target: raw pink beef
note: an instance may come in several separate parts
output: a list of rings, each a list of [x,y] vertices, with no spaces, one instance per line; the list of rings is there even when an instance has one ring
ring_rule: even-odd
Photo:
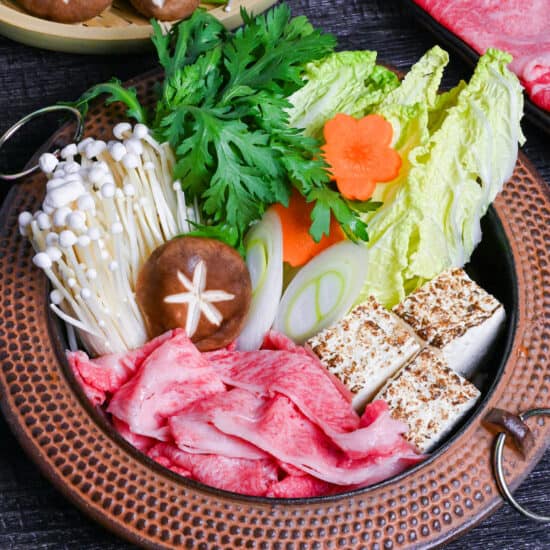
[[[299,470],[306,473],[323,468],[325,464],[335,464],[342,455],[341,451],[335,447],[326,435],[314,424],[297,411],[290,401],[284,396],[277,394],[273,397],[259,396],[245,390],[236,388],[225,393],[222,397],[216,396],[203,400],[205,418],[222,433],[247,441],[287,464],[293,465]],[[174,440],[178,443],[187,436],[184,429],[189,408],[172,418],[171,427]],[[225,455],[226,451],[226,443],[221,438],[210,442],[210,448],[213,453]],[[284,406],[278,406],[279,402],[283,402]]]
[[[174,457],[175,449],[171,444],[159,442],[146,453],[153,460],[170,470],[184,477],[193,478],[191,470],[182,465],[177,464],[177,457]],[[183,460],[179,460],[181,464],[183,464]]]
[[[386,478],[388,473],[392,475],[417,462],[422,458],[402,439],[394,445],[392,454],[385,448],[383,453],[377,454],[372,452],[360,459],[353,459],[335,445],[319,427],[303,415],[286,396],[277,394],[273,397],[246,395],[246,390],[234,390],[227,393],[227,403],[223,409],[212,409],[209,413],[212,422],[220,431],[247,440],[275,457],[279,460],[315,477],[333,484],[363,486],[371,484]],[[236,399],[237,407],[231,407],[231,399]]]
[[[318,365],[326,378],[328,378],[342,395],[346,401],[351,402],[353,398],[352,392],[335,376],[324,368],[320,363],[318,357],[309,350],[296,344],[284,334],[273,331],[269,331],[265,337],[261,349],[264,351],[282,351],[294,353],[305,357],[305,361],[309,360]],[[226,357],[239,357],[231,353],[236,351],[235,345],[227,348],[206,353],[205,357],[213,364],[219,363],[223,364]],[[249,352],[238,352],[242,354]]]
[[[307,498],[329,494],[334,490],[334,486],[308,475],[302,475],[298,476],[288,476],[281,480],[272,484],[269,489],[266,496],[277,498]]]
[[[244,414],[247,398],[253,396],[247,392],[237,395],[241,390],[234,389],[227,392],[214,394],[194,403],[176,415],[171,417],[168,422],[172,438],[180,449],[192,453],[213,453],[229,457],[255,459],[269,456],[257,447],[240,438],[226,434],[216,428],[212,421],[213,414],[235,413]],[[240,396],[242,403],[238,402]]]
[[[144,360],[148,356],[165,341],[172,337],[173,331],[169,331],[150,341],[140,348],[124,353],[112,354],[90,359],[87,354],[81,351],[67,352],[67,358],[70,366],[76,378],[80,381],[87,396],[96,406],[104,403],[107,394],[111,394],[118,390],[142,364]]]
[[[100,390],[89,384],[83,378],[80,373],[80,363],[82,363],[89,360],[88,356],[82,351],[78,351],[74,352],[68,352],[67,355],[69,365],[78,383],[79,383],[90,402],[95,406],[100,406],[106,401],[106,395],[105,391]]]
[[[381,451],[383,447],[391,450],[401,439],[401,434],[408,430],[406,425],[393,419],[386,407],[382,414],[375,416],[375,421],[370,425],[359,419],[350,405],[351,400],[342,394],[338,385],[334,383],[334,379],[316,358],[306,353],[300,354],[274,350],[263,350],[248,352],[214,352],[208,359],[214,364],[224,382],[230,385],[265,394],[276,391],[289,397],[304,415],[320,426],[323,430],[341,449],[347,451],[351,457],[363,457],[371,450]]]
[[[271,331],[266,334],[261,350],[275,350],[292,352],[310,357],[317,362],[319,362],[319,358],[309,349],[298,345],[285,335],[275,331]],[[324,369],[335,386],[350,403],[355,395],[342,383],[340,379]]]
[[[120,435],[136,448],[142,452],[146,453],[154,445],[159,442],[152,438],[135,434],[130,429],[126,423],[113,416],[112,419],[113,425]]]
[[[193,402],[217,392],[225,391],[225,387],[220,378],[189,339],[183,329],[175,329],[144,361],[133,377],[115,393],[107,409],[112,415],[127,423],[131,432],[165,441],[168,437],[167,419]]]
[[[396,446],[402,442],[402,435],[408,431],[408,426],[404,423],[393,419],[386,402],[379,400],[368,404],[361,418],[359,428],[350,432],[340,432],[332,431],[328,433],[333,441],[352,458],[362,458],[372,453],[380,455],[393,453]]]
[[[492,47],[507,51],[513,55],[513,60],[510,67],[518,76],[527,90],[532,100],[543,109],[550,110],[550,4],[547,0],[416,0],[414,1],[425,10],[435,19],[461,38],[479,53],[484,53],[488,47]]]
[[[285,395],[294,402],[307,417],[316,422],[326,431],[334,430],[340,432],[353,430],[359,426],[359,418],[351,406],[351,401],[344,396],[327,371],[318,360],[307,354],[300,354],[286,351],[260,350],[261,351],[219,353],[209,358],[211,363],[226,384],[266,395],[276,391]]]
[[[311,355],[317,357],[305,348],[296,344],[284,334],[273,331],[269,331],[266,335],[262,344],[261,349],[266,350],[274,350],[287,351],[305,355]]]
[[[265,496],[271,485],[278,480],[278,471],[277,464],[271,458],[257,459],[233,458],[209,454],[197,454],[187,453],[170,444],[159,443],[149,451],[148,456],[162,465],[179,473],[186,472],[185,476],[217,488],[249,495],[260,496]]]
[[[391,419],[386,402],[378,401],[368,405],[361,419],[353,410],[349,392],[345,391],[311,354],[277,333],[268,334],[264,345],[269,349],[252,352],[240,352],[231,347],[201,355],[182,329],[171,331],[140,349],[124,355],[113,355],[91,360],[83,353],[68,354],[76,377],[81,379],[88,394],[97,404],[114,393],[107,409],[112,415],[115,428],[133,445],[161,464],[179,474],[218,488],[253,495],[264,495],[282,498],[298,498],[332,494],[353,488],[362,487],[392,476],[422,459],[402,437],[404,425]]]

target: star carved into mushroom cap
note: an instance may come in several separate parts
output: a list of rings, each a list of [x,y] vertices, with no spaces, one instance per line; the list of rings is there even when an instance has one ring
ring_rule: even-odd
[[[194,268],[192,281],[183,273],[179,269],[177,272],[178,279],[186,291],[181,293],[169,295],[164,298],[164,303],[181,304],[186,303],[188,306],[185,330],[189,338],[193,336],[197,329],[202,314],[214,325],[219,326],[223,320],[223,316],[212,303],[233,300],[235,295],[221,290],[205,290],[206,286],[207,270],[205,262],[201,259]]]

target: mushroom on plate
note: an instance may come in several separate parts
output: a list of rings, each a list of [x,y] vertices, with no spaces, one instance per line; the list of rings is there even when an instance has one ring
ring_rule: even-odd
[[[164,21],[169,21],[182,19],[187,17],[192,14],[199,4],[199,0],[130,0],[137,11],[149,18],[155,18]]]
[[[43,18],[63,23],[71,23],[85,21],[98,15],[112,4],[112,0],[18,0],[19,3],[29,12],[33,15]]]
[[[221,242],[213,239],[183,236],[172,240],[156,249],[140,271],[136,287],[136,298],[142,312],[148,332],[151,338],[177,327],[183,327],[200,351],[206,351],[222,348],[234,341],[242,327],[250,305],[252,292],[250,276],[245,263],[236,250]]]

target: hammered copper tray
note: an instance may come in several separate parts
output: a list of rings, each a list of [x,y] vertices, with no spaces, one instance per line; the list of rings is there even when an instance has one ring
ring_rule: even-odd
[[[455,537],[481,520],[502,503],[491,470],[491,450],[494,436],[480,422],[490,408],[498,406],[514,413],[534,407],[548,406],[550,383],[550,291],[547,285],[550,278],[550,199],[548,188],[522,154],[513,175],[483,224],[490,235],[475,253],[485,270],[492,269],[508,286],[508,339],[502,342],[501,364],[493,369],[494,380],[489,380],[484,399],[466,423],[432,457],[403,475],[369,488],[332,497],[282,500],[248,497],[213,489],[175,475],[132,448],[110,426],[99,410],[93,410],[66,366],[62,331],[48,311],[48,285],[45,276],[33,266],[31,246],[18,234],[17,213],[38,208],[45,188],[41,175],[30,176],[11,190],[0,214],[0,405],[21,445],[55,486],[83,511],[119,535],[141,546],[152,548],[234,549],[239,547],[289,549],[430,547]],[[549,423],[542,418],[531,424],[537,444],[526,462],[510,448],[506,452],[506,475],[513,489],[524,479],[544,452],[550,434]],[[90,110],[86,132],[110,140],[110,127],[122,117],[119,105],[97,106]],[[144,101],[152,102],[151,91],[156,75],[147,75],[133,82]],[[71,128],[67,127],[54,136],[55,141],[69,138]]]

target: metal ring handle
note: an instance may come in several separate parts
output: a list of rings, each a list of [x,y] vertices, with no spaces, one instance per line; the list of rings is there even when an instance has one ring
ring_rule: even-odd
[[[84,129],[84,121],[81,113],[75,108],[63,105],[54,105],[39,109],[25,116],[8,129],[0,138],[0,150],[9,139],[21,128],[30,121],[44,114],[59,111],[67,111],[74,115],[77,120],[77,127],[74,136],[73,141],[78,142],[82,137]],[[0,179],[11,181],[27,176],[35,171],[40,167],[38,164],[17,173],[9,174],[0,173]],[[59,148],[52,152],[55,156],[59,154]]]
[[[499,490],[505,499],[519,512],[525,516],[533,520],[546,523],[550,522],[550,517],[539,515],[524,508],[515,499],[512,494],[505,479],[503,464],[503,451],[507,433],[501,432],[497,437],[494,449],[493,464],[496,479]],[[539,408],[537,409],[532,409],[518,415],[522,422],[533,416],[550,416],[550,408]]]

